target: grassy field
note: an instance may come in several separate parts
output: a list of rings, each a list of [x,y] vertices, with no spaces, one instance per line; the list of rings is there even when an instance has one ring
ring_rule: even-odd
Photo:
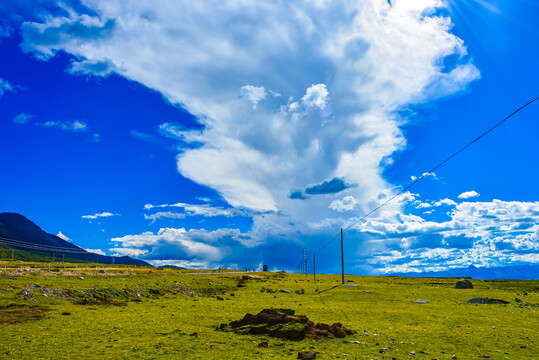
[[[55,264],[51,267],[29,263],[0,261],[0,358],[13,359],[131,358],[196,359],[244,359],[297,358],[298,351],[311,350],[317,352],[317,359],[451,359],[453,355],[460,359],[539,359],[539,318],[535,310],[539,305],[539,281],[473,281],[475,289],[461,290],[455,288],[456,279],[346,276],[355,286],[340,286],[341,278],[336,275],[319,275],[315,283],[312,276],[278,273],[257,273],[259,279],[241,280],[242,274],[219,272],[191,274],[173,269],[110,267],[99,265]],[[215,330],[219,325],[243,318],[246,313],[255,314],[266,308],[290,308],[316,322],[331,324],[338,322],[358,332],[343,339],[289,341],[263,336],[243,335]],[[507,305],[468,304],[467,299],[485,297],[510,301]],[[428,304],[413,303],[418,299],[426,299]],[[279,289],[289,289],[292,293],[281,293]],[[269,342],[267,347],[258,346],[263,341]]]

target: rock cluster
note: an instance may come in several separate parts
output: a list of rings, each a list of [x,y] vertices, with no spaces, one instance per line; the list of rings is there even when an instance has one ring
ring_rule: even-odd
[[[308,338],[317,340],[322,337],[333,338],[343,338],[347,335],[355,334],[355,332],[342,326],[339,322],[331,325],[320,323],[316,324],[303,315],[294,315],[295,311],[290,309],[265,309],[256,315],[246,314],[243,319],[226,324],[222,324],[216,329],[222,331],[232,331],[238,334],[253,335],[260,335],[264,334],[273,337],[291,340],[301,340]]]

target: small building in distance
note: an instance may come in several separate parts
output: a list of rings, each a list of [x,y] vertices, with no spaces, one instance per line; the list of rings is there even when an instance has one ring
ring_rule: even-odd
[[[266,272],[268,271],[268,265],[263,265],[263,271]]]

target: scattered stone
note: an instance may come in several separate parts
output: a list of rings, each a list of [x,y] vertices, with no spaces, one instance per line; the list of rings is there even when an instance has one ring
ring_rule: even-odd
[[[357,341],[350,341],[350,343],[355,344],[360,344],[360,342],[356,340]]]
[[[365,291],[362,292],[369,294],[374,294],[374,292],[365,290]]]
[[[423,304],[427,304],[428,302],[427,300],[423,299],[420,299],[413,301],[414,303]]]
[[[226,324],[222,324],[215,330],[226,331],[232,331],[238,334],[251,335],[260,335],[264,334],[273,337],[291,340],[302,340],[306,338],[317,340],[322,337],[333,338],[343,338],[347,335],[351,335],[355,333],[354,331],[343,327],[341,323],[335,323],[331,326],[326,324],[320,323],[316,324],[303,315],[294,315],[295,311],[288,309],[265,309],[256,315],[246,314],[243,319]]]
[[[452,355],[452,359],[457,359],[457,356],[456,355]]]
[[[84,277],[82,276],[80,276],[79,279],[84,280]]]
[[[60,315],[66,315],[67,316],[72,314],[69,312],[64,312]]]
[[[347,280],[348,283],[352,283],[355,281],[351,280]]]
[[[522,303],[524,302],[520,299],[518,298],[517,298],[515,298],[515,302]]]
[[[410,351],[411,356],[412,355],[415,355],[416,354],[415,351]]]
[[[223,300],[225,299],[219,296],[217,296],[216,299],[219,300]]]
[[[298,359],[315,359],[316,357],[316,352],[312,351],[301,351],[299,352],[298,353]]]
[[[280,289],[279,292],[284,293],[291,293],[292,291],[285,289]]]
[[[346,283],[348,284],[344,284],[344,286],[355,287],[357,287],[357,285],[352,283]]]
[[[470,280],[465,279],[461,279],[457,281],[456,286],[457,289],[473,289],[473,286]]]
[[[510,302],[506,301],[497,299],[481,298],[474,298],[469,300],[468,299],[468,303],[479,304],[507,304]]]
[[[266,341],[260,343],[259,342],[258,347],[268,347],[269,343]]]
[[[481,355],[482,358],[489,358],[489,356],[487,355]]]

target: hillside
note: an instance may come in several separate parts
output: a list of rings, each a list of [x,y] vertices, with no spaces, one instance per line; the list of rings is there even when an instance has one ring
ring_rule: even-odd
[[[63,259],[75,262],[92,262],[108,264],[116,263],[130,265],[137,265],[152,266],[141,260],[134,259],[128,256],[118,257],[105,256],[89,252],[74,244],[46,232],[34,223],[22,215],[15,213],[0,213],[0,245],[4,252],[17,248],[18,259],[32,261],[51,261],[51,259]]]

